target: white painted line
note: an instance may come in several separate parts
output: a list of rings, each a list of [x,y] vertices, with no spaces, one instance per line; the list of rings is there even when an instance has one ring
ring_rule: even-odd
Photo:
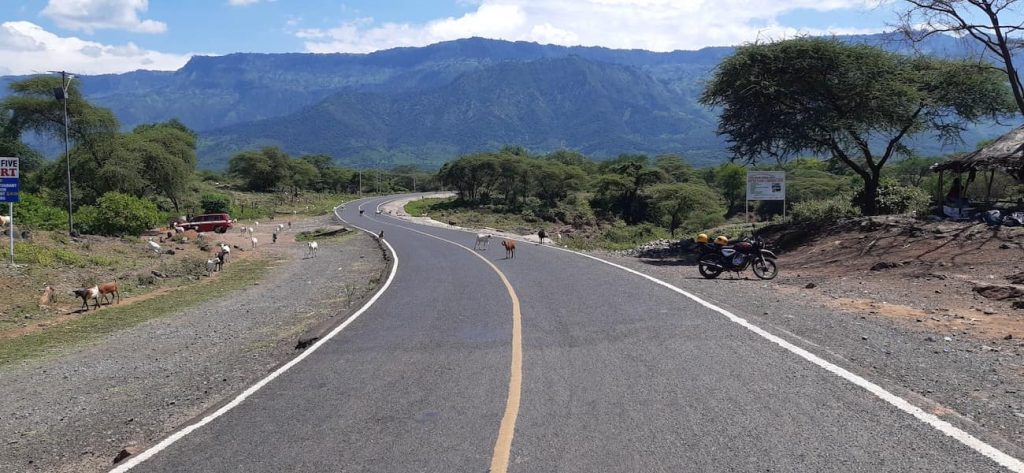
[[[747,329],[837,376],[862,388],[900,410],[914,417],[987,457],[1011,471],[1018,473],[1024,473],[1024,462],[992,446],[933,414],[927,412],[876,384],[866,379],[815,355],[751,323],[745,319],[671,284],[651,276],[621,265],[590,255],[555,246],[540,245],[545,247],[570,253],[600,262],[644,278],[684,296],[724,316],[733,322]],[[526,240],[512,238],[527,243],[533,243]]]
[[[173,444],[190,433],[223,415],[239,405],[270,382],[299,363],[348,326],[373,305],[390,286],[397,272],[398,264],[398,257],[393,248],[387,241],[382,240],[391,253],[394,260],[391,272],[385,283],[369,301],[344,322],[293,359],[241,393],[230,402],[198,421],[174,433],[157,444],[135,456],[131,457],[110,471],[110,473],[123,473],[140,464]],[[338,206],[333,210],[338,219],[344,222],[338,213]],[[374,235],[371,231],[355,226],[361,230]]]

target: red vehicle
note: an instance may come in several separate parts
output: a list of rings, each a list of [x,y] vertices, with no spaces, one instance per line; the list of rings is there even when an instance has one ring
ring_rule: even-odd
[[[190,229],[199,232],[209,232],[224,233],[234,225],[228,213],[214,213],[195,216],[188,221],[180,225],[187,230]]]

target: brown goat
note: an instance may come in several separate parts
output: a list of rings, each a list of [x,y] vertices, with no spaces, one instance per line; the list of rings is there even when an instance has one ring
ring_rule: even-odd
[[[515,247],[516,249],[515,241],[506,239],[501,242],[501,245],[505,248],[506,252],[506,259],[515,258]]]
[[[116,297],[118,305],[120,301],[120,294],[116,280],[112,282],[106,283],[98,286],[99,294],[100,292],[101,301],[105,301],[106,296],[110,294],[110,302],[107,304],[114,303],[115,295]]]

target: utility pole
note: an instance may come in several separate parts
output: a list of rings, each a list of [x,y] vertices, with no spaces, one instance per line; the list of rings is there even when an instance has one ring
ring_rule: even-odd
[[[64,141],[65,147],[67,188],[68,208],[68,234],[74,236],[73,219],[72,188],[71,175],[71,168],[69,148],[69,120],[67,104],[67,99],[68,91],[71,81],[75,76],[65,71],[51,71],[51,73],[60,73],[62,84],[60,88],[55,88],[54,91],[55,98],[63,103],[65,135]]]

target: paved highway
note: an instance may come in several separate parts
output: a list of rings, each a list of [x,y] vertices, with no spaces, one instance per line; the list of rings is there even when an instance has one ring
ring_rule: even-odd
[[[352,202],[340,213],[345,220],[374,233],[381,231],[399,259],[393,279],[377,300],[339,332],[238,400],[123,465],[117,472],[306,472],[310,471],[473,472],[893,471],[952,472],[1024,471],[1015,450],[981,432],[954,427],[843,368],[841,361],[818,358],[799,344],[747,324],[743,319],[641,276],[571,252],[520,242],[515,259],[507,260],[496,239],[486,251],[473,251],[474,235],[450,229],[416,225],[373,212],[383,198]]]

